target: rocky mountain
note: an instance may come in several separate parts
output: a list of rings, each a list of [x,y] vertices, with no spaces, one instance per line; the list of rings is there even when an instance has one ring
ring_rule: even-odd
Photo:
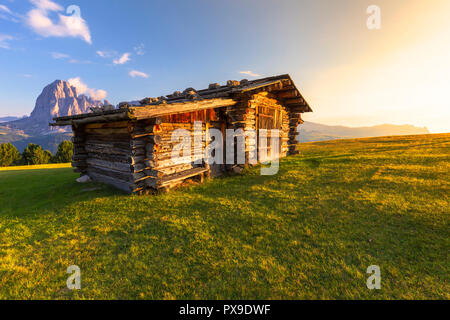
[[[383,136],[402,135],[429,134],[429,130],[425,127],[416,127],[412,125],[396,125],[386,124],[368,127],[357,127],[333,126],[304,121],[306,122],[300,126],[300,141],[302,142],[321,141],[339,139],[344,139],[359,138]]]
[[[91,98],[85,95],[79,95],[76,88],[70,85],[68,81],[57,80],[45,87],[37,99],[34,109],[29,117],[14,121],[0,124],[3,126],[7,126],[12,129],[22,130],[27,134],[35,135],[48,133],[52,131],[65,131],[65,129],[57,128],[52,128],[48,125],[54,117],[73,115],[90,112],[90,107],[99,107],[105,104],[110,104],[106,101],[102,102]]]

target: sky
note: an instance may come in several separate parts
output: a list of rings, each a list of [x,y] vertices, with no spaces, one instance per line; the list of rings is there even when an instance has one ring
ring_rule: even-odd
[[[446,0],[240,0],[217,1],[211,0],[168,1],[108,0],[0,0],[0,116],[18,116],[30,114],[38,96],[46,85],[56,80],[68,80],[82,92],[98,99],[107,99],[113,103],[169,94],[190,87],[202,89],[215,82],[224,84],[227,80],[254,79],[267,76],[289,73],[314,111],[303,115],[305,120],[331,125],[366,126],[386,123],[425,126],[433,133],[450,132],[450,1]],[[372,5],[379,7],[380,29],[368,29],[367,22],[375,12],[366,10]]]

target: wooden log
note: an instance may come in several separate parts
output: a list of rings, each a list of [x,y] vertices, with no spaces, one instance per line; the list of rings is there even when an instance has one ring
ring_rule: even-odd
[[[133,149],[130,145],[130,141],[125,141],[121,142],[117,141],[116,142],[112,141],[106,141],[90,140],[91,139],[87,140],[84,146],[84,147],[89,146],[93,147],[97,146],[106,148],[108,147],[112,148],[116,148],[125,150],[129,150]]]
[[[105,114],[94,116],[91,115],[87,116],[81,115],[79,116],[84,116],[84,118],[74,119],[72,120],[73,126],[78,127],[90,123],[109,122],[113,122],[129,120],[131,119],[128,110],[122,110],[124,111],[110,114]],[[56,119],[56,124],[60,124],[61,122],[66,121],[63,117],[57,120]]]
[[[140,172],[147,168],[145,164],[146,163],[137,163],[133,165],[130,165],[131,169],[131,172],[135,173]]]
[[[74,154],[85,154],[87,153],[85,149],[84,150],[84,145],[82,146],[74,146]]]
[[[113,170],[109,168],[107,168],[96,166],[91,165],[88,167],[88,171],[93,172],[116,179],[128,182],[129,183],[133,183],[142,180],[146,178],[146,174],[143,172],[134,173],[128,172],[126,173],[121,171]]]
[[[149,142],[157,144],[160,142],[161,138],[161,136],[157,134],[151,133],[142,133],[140,134],[133,134],[131,135],[132,139],[143,138],[144,138]]]
[[[309,106],[303,103],[302,104],[288,105],[289,108],[294,112],[302,113],[310,111],[309,110]]]
[[[88,165],[102,168],[109,169],[126,173],[131,173],[131,166],[129,163],[115,162],[103,160],[92,158],[91,158],[86,161]]]
[[[107,145],[101,145],[95,144],[97,145],[86,144],[85,149],[88,153],[93,153],[112,154],[130,155],[132,150],[128,149],[114,148],[114,147]]]
[[[161,117],[153,117],[155,118],[146,119],[145,121],[147,125],[161,125],[162,121]]]
[[[85,128],[85,132],[88,134],[103,135],[120,134],[124,134],[125,135],[129,134],[129,130],[128,127],[122,128],[124,127],[120,127],[116,128],[95,128],[89,129],[91,128]]]
[[[111,144],[121,144],[129,146],[130,141],[130,136],[120,136],[114,135],[108,136],[104,135],[104,136],[93,135],[89,135],[88,137],[87,135],[84,143],[93,143],[93,144],[97,143],[104,144],[102,143]]]
[[[71,163],[72,167],[87,167],[87,165],[86,161],[82,160],[83,161],[72,161]]]
[[[160,124],[161,127],[163,131],[176,129],[183,128],[192,129],[193,127],[193,123],[178,123],[168,122],[164,122]]]
[[[88,158],[92,158],[102,160],[108,161],[125,163],[130,164],[132,163],[132,156],[128,154],[114,154],[94,153],[88,153]]]
[[[161,125],[147,125],[142,127],[138,126],[135,126],[133,130],[133,133],[137,135],[141,135],[147,133],[159,133],[163,131],[161,127]]]
[[[189,157],[182,157],[178,158],[176,163],[172,158],[169,158],[165,160],[146,160],[145,163],[147,167],[160,169],[163,168],[171,167],[184,164],[190,164],[194,162],[198,159],[202,159],[202,157],[193,157],[187,156]]]
[[[165,154],[169,153],[171,155],[168,157],[172,157],[173,148],[171,144],[162,144],[159,148],[157,152],[153,151],[148,151],[147,150],[146,155],[148,159],[154,159],[155,154],[157,158],[159,154]],[[190,150],[191,155],[204,155],[205,145],[203,145],[197,148],[193,146]]]
[[[188,170],[193,168],[194,167],[190,164],[187,164],[183,165],[176,165],[171,167],[163,168],[153,168],[149,170],[148,169],[144,170],[144,171],[147,176],[160,178],[166,175],[168,175]]]
[[[86,154],[75,154],[72,156],[72,160],[75,161],[83,161],[87,159],[88,157],[88,155]]]
[[[168,175],[164,175],[159,178],[155,179],[151,178],[145,180],[145,182],[149,187],[153,188],[157,188],[172,187],[177,184],[182,182],[187,179],[198,176],[202,175],[209,171],[209,169],[204,167],[200,167],[198,168],[194,168],[175,173]]]
[[[285,91],[277,93],[278,98],[283,99],[295,98],[299,96],[299,94],[297,90],[287,90],[289,91]]]
[[[147,143],[148,142],[144,139],[133,139],[131,140],[130,141],[130,147],[133,148],[145,148],[145,146]]]
[[[165,152],[147,152],[146,154],[148,159],[151,160],[164,160],[171,159],[172,157],[172,151],[167,151]],[[205,151],[201,149],[192,149],[191,152],[192,155],[196,154],[200,154],[201,151]]]
[[[128,193],[132,193],[136,188],[136,185],[127,181],[122,180],[118,179],[105,175],[102,174],[93,170],[89,169],[87,173],[91,179],[98,182],[105,183]]]
[[[223,107],[237,104],[233,99],[209,99],[207,100],[195,101],[191,101],[184,103],[179,103],[167,104],[163,107],[160,105],[141,107],[131,107],[130,112],[132,117],[137,120],[157,117],[161,117],[167,115],[175,114],[184,113],[209,109],[219,107]]]
[[[85,127],[87,129],[96,129],[115,128],[128,128],[128,126],[130,122],[128,121],[121,121],[117,122],[99,123],[94,123],[86,124]]]

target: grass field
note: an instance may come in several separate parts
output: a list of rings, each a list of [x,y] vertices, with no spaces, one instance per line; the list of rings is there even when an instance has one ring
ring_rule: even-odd
[[[79,185],[74,181],[77,177],[70,168],[42,168],[34,170],[0,170],[0,299],[7,299],[273,299],[450,299],[449,271],[450,227],[449,203],[450,185],[450,134],[377,138],[301,144],[301,155],[282,159],[279,175],[262,177],[256,167],[242,175],[215,179],[201,185],[183,188],[168,194],[153,196],[130,196],[98,184]],[[66,268],[77,264],[81,269],[82,290],[69,291],[66,287]],[[366,286],[368,265],[380,265],[382,290],[368,290]]]

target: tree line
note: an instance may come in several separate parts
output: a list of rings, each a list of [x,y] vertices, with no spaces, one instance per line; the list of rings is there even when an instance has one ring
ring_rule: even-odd
[[[45,150],[39,145],[30,143],[21,154],[16,147],[10,143],[6,143],[0,144],[0,167],[23,165],[31,165],[55,163],[66,163],[72,161],[73,151],[73,143],[70,141],[64,141],[58,145],[57,151],[54,156],[49,150]]]

